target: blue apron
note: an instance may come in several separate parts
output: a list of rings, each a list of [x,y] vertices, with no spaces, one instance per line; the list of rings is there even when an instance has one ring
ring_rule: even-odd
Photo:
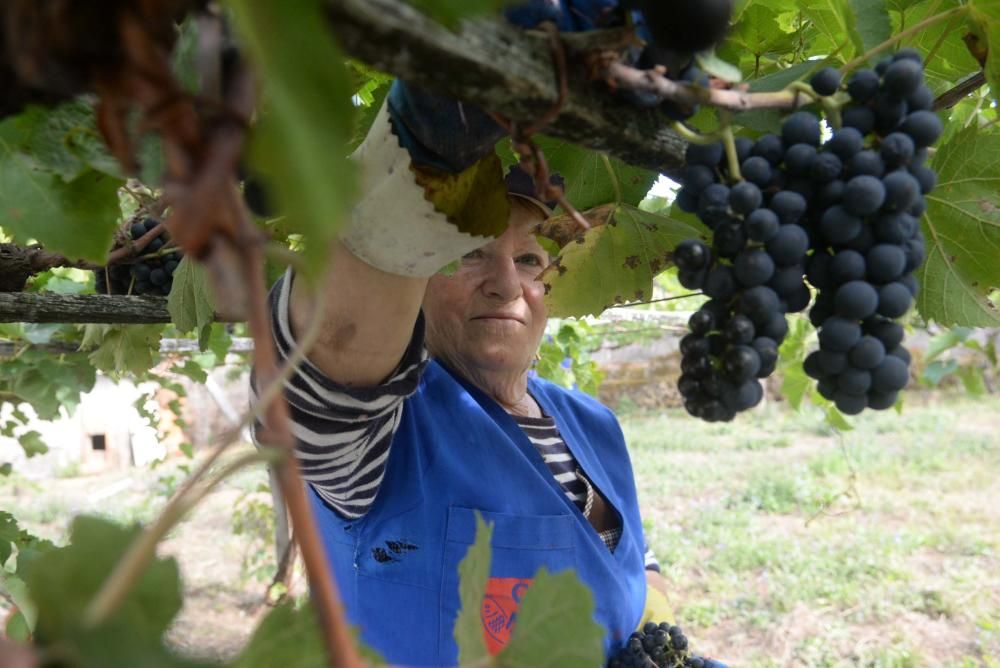
[[[529,391],[547,414],[552,416],[579,466],[622,518],[623,534],[614,554],[609,551],[581,512],[567,497],[525,434],[501,407],[477,389],[451,376],[443,366],[431,361],[416,392],[404,405],[402,421],[393,441],[380,493],[368,514],[355,522],[342,519],[313,492],[310,496],[350,622],[360,627],[362,640],[380,652],[390,663],[411,666],[456,666],[457,648],[452,635],[460,604],[458,594],[458,565],[474,540],[476,510],[494,524],[490,581],[481,611],[484,636],[491,651],[497,652],[509,637],[518,602],[540,566],[554,572],[572,568],[595,595],[595,619],[606,628],[606,651],[619,647],[640,622],[645,598],[643,535],[631,465],[621,430],[610,411],[589,397],[537,379],[529,380]]]

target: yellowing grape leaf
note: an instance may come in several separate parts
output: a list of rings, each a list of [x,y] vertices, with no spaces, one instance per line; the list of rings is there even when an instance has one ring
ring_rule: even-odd
[[[922,315],[946,326],[998,326],[1000,315],[987,297],[989,292],[1000,285],[1000,146],[1000,136],[979,132],[973,128],[956,135],[939,149],[931,164],[939,174],[939,185],[927,196],[928,208],[921,222],[927,242],[927,260],[918,275],[922,287],[916,303]]]
[[[583,235],[565,245],[557,259],[539,276],[546,289],[546,304],[550,315],[556,317],[578,317],[598,314],[611,305],[651,299],[652,278],[671,264],[671,252],[680,241],[702,236],[702,231],[691,225],[663,215],[646,212],[627,205],[611,205],[587,212],[595,225]]]
[[[411,165],[417,183],[424,188],[425,198],[433,204],[436,210],[444,214],[461,232],[475,236],[497,237],[506,229],[510,208],[500,158],[494,153],[484,157],[462,172],[455,174],[436,169],[432,167]]]

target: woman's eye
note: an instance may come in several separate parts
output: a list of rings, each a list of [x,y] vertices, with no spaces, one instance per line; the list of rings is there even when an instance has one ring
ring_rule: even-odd
[[[543,261],[541,257],[537,255],[532,254],[528,254],[520,257],[519,262],[525,263],[534,266],[543,266]]]
[[[483,255],[482,250],[476,249],[462,256],[462,260],[469,260],[480,259]]]

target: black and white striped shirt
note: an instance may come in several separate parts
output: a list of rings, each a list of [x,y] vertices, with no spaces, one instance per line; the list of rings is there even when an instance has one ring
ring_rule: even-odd
[[[370,388],[344,386],[332,381],[306,359],[285,384],[300,471],[304,480],[312,485],[321,498],[344,518],[353,519],[363,516],[374,502],[384,475],[393,434],[400,424],[405,399],[415,392],[428,358],[424,345],[424,325],[422,315],[416,323],[411,341],[396,371],[381,385]],[[514,417],[568,496],[582,511],[586,506],[589,484],[581,474],[552,417],[538,418]],[[289,323],[288,312],[293,275],[289,272],[276,283],[270,294],[271,327],[279,357],[285,359],[295,345]],[[602,539],[612,552],[622,534],[618,527],[601,533]],[[659,564],[647,547],[646,569],[659,570]],[[256,384],[251,376],[251,401],[256,401]]]

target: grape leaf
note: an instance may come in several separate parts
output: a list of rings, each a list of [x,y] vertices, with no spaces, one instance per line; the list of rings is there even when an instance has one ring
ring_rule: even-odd
[[[551,574],[543,567],[535,574],[533,582],[524,595],[518,611],[517,620],[508,643],[496,657],[495,664],[498,668],[571,668],[602,665],[604,661],[603,638],[606,630],[593,620],[594,606],[593,595],[571,570]]]
[[[159,358],[159,342],[163,329],[163,325],[128,325],[86,325],[80,349],[94,349],[88,357],[96,368],[116,377],[126,373],[138,374],[151,369]]]
[[[43,644],[53,643],[63,639],[88,635],[81,630],[82,613],[124,552],[138,534],[138,528],[127,529],[99,518],[79,516],[71,524],[69,545],[32,556],[19,566],[38,611],[37,633]],[[171,558],[154,560],[137,579],[105,626],[117,627],[135,639],[147,642],[157,642],[181,607],[181,584],[176,560]]]
[[[209,277],[204,267],[185,256],[175,270],[171,289],[167,302],[167,309],[175,326],[182,332],[198,332],[200,343],[205,329],[213,323],[215,316],[215,308],[209,282]],[[200,347],[205,350],[205,344]]]
[[[410,165],[417,183],[424,188],[424,197],[433,203],[435,209],[445,215],[460,231],[473,236],[497,237],[505,230],[509,219],[510,205],[504,183],[500,158],[494,153],[484,157],[462,172],[450,173],[428,166]]]
[[[31,430],[22,434],[18,437],[18,441],[23,450],[28,458],[38,455],[44,454],[49,451],[49,448],[42,439],[41,434],[35,430]]]
[[[551,171],[559,173],[565,180],[565,195],[571,204],[579,210],[585,210],[609,203],[619,203],[637,206],[643,199],[659,176],[653,171],[628,165],[619,160],[565,141],[544,137],[535,137],[535,141],[542,150]]]
[[[892,34],[891,23],[884,0],[850,0],[849,6],[853,15],[853,23],[860,38],[861,44],[861,51],[865,52],[887,40]]]
[[[688,224],[666,216],[642,211],[634,207],[610,205],[586,212],[594,226],[582,236],[564,246],[561,253],[539,278],[544,284],[549,315],[555,317],[578,317],[599,313],[613,304],[647,300],[652,294],[652,278],[670,264],[672,250],[682,240],[701,236],[700,230]]]
[[[77,99],[53,108],[31,106],[20,114],[4,121],[11,131],[0,130],[21,151],[28,154],[43,168],[58,175],[65,181],[72,181],[91,169],[119,178],[123,176],[119,164],[109,153],[97,128],[92,105],[85,100]]]
[[[726,40],[728,44],[736,46],[746,53],[759,57],[765,54],[781,55],[793,52],[797,44],[797,40],[795,34],[784,32],[778,25],[778,12],[773,9],[751,2],[740,15],[738,21],[732,29]]]
[[[484,637],[481,612],[491,565],[491,544],[493,525],[485,522],[480,514],[476,512],[476,528],[475,541],[459,564],[459,593],[461,606],[454,629],[454,636],[459,652],[459,664],[464,665],[474,664],[489,656]]]
[[[918,275],[922,289],[917,300],[917,306],[924,317],[946,326],[995,326],[1000,323],[1000,316],[988,298],[990,290],[1000,285],[1000,191],[1000,136],[980,132],[971,127],[940,147],[931,164],[939,175],[939,184],[927,197],[928,207],[921,223],[927,240],[927,258]]]
[[[963,35],[968,31],[961,29],[963,21],[961,17],[956,17],[950,20],[938,22],[918,32],[909,44],[926,55],[933,50],[935,55],[925,63],[924,71],[926,83],[938,94],[951,87],[960,80],[979,70],[981,66],[970,53],[963,39]],[[959,0],[945,0],[939,3],[925,3],[916,7],[912,11],[907,13],[907,25],[914,24],[932,16],[960,5]]]
[[[342,147],[347,145],[354,129],[350,79],[342,56],[326,26],[321,0],[288,3],[254,0],[233,0],[229,3],[244,46],[255,63],[264,93],[264,101],[251,143],[252,168],[274,186],[278,209],[286,212],[285,230],[303,234],[307,240],[304,255],[309,267],[316,269],[326,261],[330,244],[348,212],[355,187],[355,170]],[[296,48],[273,48],[274,44],[294,44]]]
[[[43,168],[0,137],[0,227],[12,233],[17,241],[37,240],[49,250],[71,258],[103,263],[112,244],[112,238],[120,213],[117,191],[124,181],[93,170],[87,170],[69,182]]]
[[[861,37],[858,33],[853,23],[854,19],[848,0],[807,0],[799,4],[804,14],[821,34],[828,39],[835,48],[843,47],[848,42],[854,49],[846,48],[841,51],[841,56],[845,56],[863,52],[864,48]]]
[[[988,53],[984,69],[993,94],[993,99],[1000,99],[1000,0],[971,0],[968,4],[971,19],[977,28],[977,36],[986,41],[982,46],[986,47]]]

